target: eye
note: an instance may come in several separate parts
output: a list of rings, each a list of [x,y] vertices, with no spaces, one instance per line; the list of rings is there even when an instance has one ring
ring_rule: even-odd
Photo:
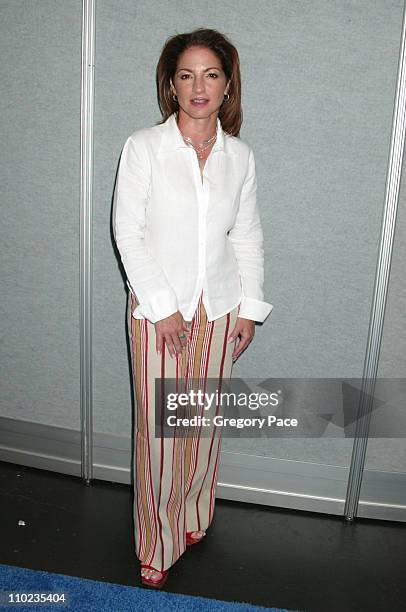
[[[216,73],[209,73],[209,76],[213,76],[217,79],[218,78],[218,74]]]
[[[186,80],[184,79],[187,78],[191,75],[185,73],[181,75],[180,74],[180,79],[182,80]]]

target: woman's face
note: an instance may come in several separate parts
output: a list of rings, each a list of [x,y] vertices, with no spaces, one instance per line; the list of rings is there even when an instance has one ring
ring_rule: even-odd
[[[209,116],[213,113],[218,113],[220,107],[229,88],[220,60],[214,52],[207,48],[194,46],[187,49],[179,56],[177,67],[173,82],[171,80],[172,93],[177,95],[180,108],[193,118],[204,118]]]

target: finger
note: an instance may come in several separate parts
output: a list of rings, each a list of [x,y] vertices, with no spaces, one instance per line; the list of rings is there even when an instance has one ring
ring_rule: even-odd
[[[181,353],[182,351],[182,345],[181,340],[179,337],[178,333],[174,333],[173,335],[172,333],[172,338],[175,349],[178,353]]]
[[[166,333],[165,336],[165,342],[169,353],[171,358],[173,358],[175,353],[173,343],[172,336],[168,333]]]
[[[158,354],[161,354],[162,350],[163,339],[162,338],[162,334],[157,332],[156,335],[156,349]]]
[[[186,335],[185,341],[185,345],[186,345],[189,338],[190,338],[192,326],[192,322],[184,322],[184,327]]]
[[[236,326],[235,326],[233,330],[229,336],[227,340],[227,344],[228,343],[235,341],[239,335],[239,332]]]
[[[187,323],[183,320],[182,323],[182,330],[178,332],[179,341],[181,344],[181,349],[182,351],[185,347],[187,343],[189,332],[189,328]]]
[[[234,350],[232,354],[232,358],[235,359],[243,352],[250,342],[251,342],[252,338],[251,336],[247,337],[243,337],[240,341],[238,345]]]
[[[182,331],[179,335],[180,342],[182,346],[181,345],[182,350],[186,347],[187,343],[187,333],[183,332]],[[184,336],[181,335],[184,334]]]

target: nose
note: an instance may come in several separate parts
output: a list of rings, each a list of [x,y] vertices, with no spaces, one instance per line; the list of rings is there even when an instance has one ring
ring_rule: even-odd
[[[193,92],[196,93],[202,93],[204,90],[204,77],[203,75],[201,76],[197,76],[194,80]]]

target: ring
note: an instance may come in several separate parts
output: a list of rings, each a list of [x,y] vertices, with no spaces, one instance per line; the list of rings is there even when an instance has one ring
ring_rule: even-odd
[[[180,339],[181,338],[185,338],[186,336],[186,334],[182,333],[183,334],[179,334]]]

